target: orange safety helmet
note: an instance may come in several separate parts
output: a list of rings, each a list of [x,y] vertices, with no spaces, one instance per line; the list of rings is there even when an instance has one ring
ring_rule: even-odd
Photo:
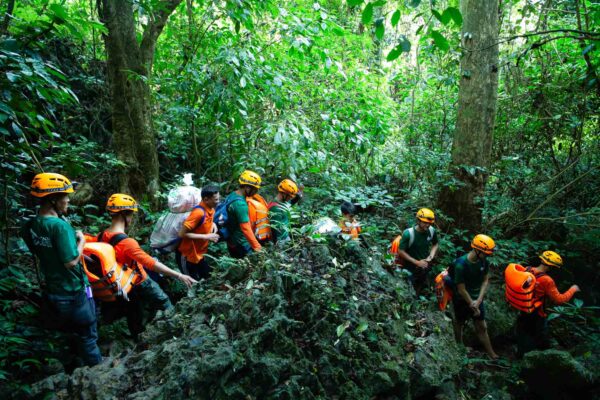
[[[563,266],[563,262],[562,258],[558,253],[551,251],[544,251],[539,257],[541,260],[543,264],[551,266],[558,268],[560,268]]]
[[[242,185],[247,185],[260,189],[261,183],[261,178],[258,174],[254,172],[249,170],[245,170],[240,176],[238,182]]]
[[[126,194],[117,193],[110,196],[107,202],[106,206],[106,210],[112,213],[116,213],[129,210],[134,212],[138,212],[138,205],[134,198]]]
[[[496,246],[494,240],[490,237],[486,235],[482,234],[477,234],[473,239],[470,246],[474,249],[481,251],[486,254],[489,255],[493,254]]]
[[[61,174],[53,173],[38,173],[31,182],[30,194],[35,197],[41,198],[52,194],[61,193],[69,194],[74,192],[73,185],[70,180]]]
[[[434,223],[435,221],[435,215],[433,211],[427,208],[420,208],[416,214],[416,218],[420,220],[421,221],[429,223]]]
[[[298,187],[295,182],[289,179],[283,179],[278,186],[278,191],[281,192],[294,196],[298,193]]]

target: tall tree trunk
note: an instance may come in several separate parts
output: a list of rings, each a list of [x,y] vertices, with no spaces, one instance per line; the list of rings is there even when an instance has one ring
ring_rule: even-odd
[[[488,176],[487,170],[490,166],[497,99],[498,75],[498,0],[461,0],[461,10],[464,20],[461,34],[463,51],[461,62],[461,79],[459,89],[457,120],[452,149],[452,160],[449,168],[453,175],[461,184],[456,187],[447,186],[442,190],[439,201],[441,207],[447,215],[453,218],[456,227],[473,232],[480,230],[482,221],[481,202]]]
[[[107,65],[112,102],[113,142],[118,158],[125,165],[119,172],[120,190],[131,194],[138,199],[149,197],[152,201],[159,186],[159,168],[155,134],[152,122],[150,89],[148,84],[157,40],[164,27],[169,16],[182,0],[165,0],[156,5],[156,12],[150,14],[149,20],[144,30],[141,44],[136,37],[136,21],[134,17],[133,0],[97,0],[99,14],[108,31],[104,39],[108,58]]]

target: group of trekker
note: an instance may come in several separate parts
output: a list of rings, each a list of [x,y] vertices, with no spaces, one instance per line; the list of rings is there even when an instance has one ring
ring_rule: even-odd
[[[126,234],[138,209],[137,201],[128,194],[111,194],[105,206],[111,218],[111,226],[96,235],[90,235],[74,229],[63,217],[67,212],[70,194],[74,192],[73,184],[65,176],[54,173],[40,173],[33,178],[30,194],[39,200],[39,209],[36,216],[24,223],[22,235],[31,252],[36,256],[45,279],[43,288],[47,317],[55,327],[75,334],[78,340],[78,352],[84,364],[91,366],[100,363],[102,359],[97,343],[96,305],[100,306],[102,314],[126,315],[130,332],[136,341],[143,330],[144,308],[150,308],[153,313],[173,307],[169,297],[149,274],[158,274],[178,279],[189,288],[200,280],[210,278],[211,268],[205,257],[211,244],[225,239],[229,254],[235,258],[242,258],[253,252],[260,252],[268,241],[283,245],[290,240],[290,207],[302,198],[304,189],[289,178],[279,182],[275,199],[269,204],[258,192],[263,181],[256,172],[246,170],[240,175],[237,188],[221,202],[218,185],[208,185],[202,188],[200,203],[194,206],[179,230],[175,256],[180,272],[173,270],[144,251],[136,240]],[[478,338],[491,358],[497,358],[490,341],[485,320],[484,298],[489,286],[489,266],[487,258],[496,250],[495,241],[488,236],[479,233],[472,239],[470,252],[455,260],[454,264],[436,278],[436,289],[440,295],[440,309],[451,298],[454,309],[454,327],[457,341],[462,342],[462,331],[466,321],[473,319]],[[573,285],[564,295],[559,293],[553,280],[548,274],[552,269],[562,267],[562,258],[553,251],[544,251],[540,257],[541,262],[536,268],[525,268],[512,263],[506,271],[507,300],[521,311],[517,321],[519,355],[529,350],[547,346],[546,319],[546,303],[561,304],[568,301],[579,288]],[[407,229],[392,242],[391,251],[395,256],[395,264],[408,275],[418,297],[426,287],[439,246],[438,235],[433,226],[436,217],[431,209],[423,208],[416,213],[416,224]],[[361,226],[356,217],[356,208],[350,201],[341,204],[342,218],[338,224],[342,234],[360,241]]]

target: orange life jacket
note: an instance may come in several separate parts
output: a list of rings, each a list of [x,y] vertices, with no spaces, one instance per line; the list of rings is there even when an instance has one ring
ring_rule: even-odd
[[[446,282],[446,279],[448,275],[448,270],[446,269],[438,274],[435,279],[435,288],[436,296],[440,310],[444,311],[448,304],[452,299],[453,295],[453,291]]]
[[[519,310],[527,313],[531,313],[535,310],[543,305],[542,299],[535,299],[534,296],[536,281],[536,276],[526,268],[518,264],[510,263],[505,270],[505,278],[506,286],[505,293],[506,299],[510,305]],[[537,277],[544,275],[538,274]]]
[[[101,301],[108,302],[116,301],[117,297],[122,296],[125,300],[129,300],[127,295],[131,291],[135,279],[138,275],[134,269],[123,266],[117,263],[114,247],[107,243],[95,242],[84,244],[83,256],[83,266],[93,291],[93,296]]]
[[[395,256],[394,259],[394,264],[395,264],[401,267],[404,265],[403,260],[399,255],[399,246],[401,241],[402,235],[398,235],[392,242],[389,252],[391,254]]]
[[[268,214],[268,205],[265,199],[257,193],[254,196],[245,198],[248,205],[250,222],[254,233],[257,240],[262,241],[268,240],[272,238],[272,236]]]

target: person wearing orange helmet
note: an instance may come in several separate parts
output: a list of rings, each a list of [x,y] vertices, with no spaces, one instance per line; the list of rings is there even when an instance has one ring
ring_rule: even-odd
[[[404,230],[400,238],[397,254],[398,261],[402,268],[410,273],[410,279],[413,285],[417,297],[419,297],[423,288],[426,284],[428,275],[431,269],[430,264],[436,256],[439,246],[437,233],[433,227],[435,220],[435,215],[433,211],[427,208],[420,208],[416,214],[416,226]]]
[[[238,180],[239,186],[237,190],[228,195],[222,207],[226,208],[228,216],[227,225],[227,229],[230,235],[227,239],[227,244],[230,255],[235,258],[242,258],[254,251],[260,251],[262,247],[256,237],[251,225],[249,215],[249,209],[245,198],[250,198],[257,194],[261,186],[262,180],[260,176],[255,172],[246,169],[240,176]]]
[[[490,358],[495,359],[499,357],[494,351],[489,338],[485,316],[484,298],[489,285],[489,264],[487,258],[492,255],[496,249],[496,244],[492,238],[483,234],[477,234],[471,242],[471,251],[455,260],[453,265],[449,269],[449,275],[455,287],[455,295],[452,301],[454,309],[454,318],[453,318],[456,342],[463,344],[463,329],[467,320],[473,319],[476,333],[485,350]]]
[[[143,330],[143,308],[148,305],[154,312],[158,310],[167,310],[173,307],[169,298],[155,281],[148,277],[147,269],[179,280],[189,288],[198,281],[189,276],[173,270],[148,254],[141,248],[136,240],[128,236],[125,232],[132,222],[134,214],[138,212],[138,204],[132,196],[120,192],[110,196],[105,207],[111,217],[111,226],[96,237],[97,241],[111,244],[115,250],[117,263],[137,269],[138,277],[134,282],[134,286],[129,296],[130,301],[125,304],[125,308],[129,329],[135,340]],[[108,309],[111,305],[102,304]]]
[[[32,182],[30,194],[41,201],[38,214],[24,225],[22,235],[29,249],[39,260],[41,271],[45,279],[45,284],[41,286],[44,293],[44,304],[49,307],[49,313],[44,316],[57,328],[74,333],[78,339],[79,354],[85,364],[91,366],[100,363],[102,359],[97,343],[97,330],[95,306],[89,282],[83,268],[81,261],[85,239],[81,231],[75,231],[69,223],[60,217],[68,212],[69,194],[74,192],[73,184],[65,176],[54,173],[40,173],[35,176]]]
[[[299,188],[295,182],[289,179],[284,179],[278,186],[278,192],[275,200],[269,204],[269,217],[274,243],[284,243],[290,240],[289,228],[290,222],[290,209],[293,201],[298,198]]]
[[[549,347],[549,342],[547,330],[547,319],[546,306],[550,303],[557,305],[563,304],[571,300],[575,293],[581,291],[578,285],[572,285],[565,293],[560,293],[553,279],[553,278],[548,274],[563,267],[563,262],[562,258],[557,252],[546,250],[539,256],[540,264],[536,267],[531,267],[527,270],[535,275],[535,285],[533,297],[533,303],[536,307],[531,313],[521,312],[518,317],[516,325],[517,329],[517,354],[520,358],[527,352],[536,349],[544,349]]]

